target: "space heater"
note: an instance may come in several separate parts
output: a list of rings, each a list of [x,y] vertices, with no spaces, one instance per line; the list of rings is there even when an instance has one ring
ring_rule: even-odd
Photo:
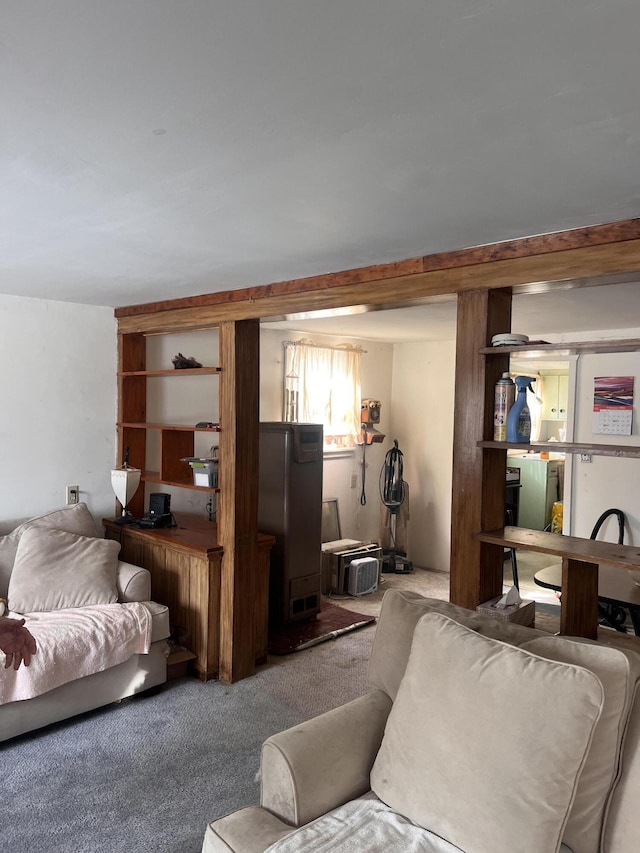
[[[379,566],[377,558],[371,557],[362,557],[351,561],[349,565],[348,576],[348,594],[354,596],[358,596],[371,593],[377,591]]]

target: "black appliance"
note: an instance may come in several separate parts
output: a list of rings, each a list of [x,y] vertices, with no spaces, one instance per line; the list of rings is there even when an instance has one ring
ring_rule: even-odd
[[[521,486],[520,477],[521,479],[521,472],[519,467],[512,466],[508,466],[506,470],[506,486],[505,509],[505,523],[511,526],[518,526],[519,510],[519,497]]]
[[[323,435],[323,425],[273,422],[260,423],[258,524],[260,531],[275,536],[275,543],[270,555],[269,616],[271,626],[314,617],[320,611],[321,591]]]

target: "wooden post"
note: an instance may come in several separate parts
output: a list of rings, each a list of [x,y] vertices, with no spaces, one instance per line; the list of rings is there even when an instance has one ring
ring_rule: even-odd
[[[221,364],[220,409],[221,428],[219,473],[220,493],[218,520],[219,543],[224,549],[221,567],[220,611],[220,654],[219,679],[229,684],[254,673],[256,642],[255,595],[260,584],[258,578],[257,537],[259,417],[259,323],[255,320],[221,322],[219,327]]]
[[[486,358],[479,353],[480,348],[490,345],[492,335],[511,331],[511,288],[504,289],[467,291],[458,294],[456,349],[451,538],[450,599],[453,603],[472,609],[481,603],[500,594],[502,590],[503,550],[500,546],[479,542],[476,537],[477,532],[503,527],[506,490],[506,450],[481,450],[476,442],[493,437],[493,403],[495,382],[508,367],[509,355]]]
[[[585,637],[591,639],[597,639],[598,619],[598,565],[596,564],[564,557],[562,561],[562,588],[560,633],[564,635]]]

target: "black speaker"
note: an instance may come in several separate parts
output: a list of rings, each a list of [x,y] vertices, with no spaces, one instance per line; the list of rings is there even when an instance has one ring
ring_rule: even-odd
[[[149,497],[149,515],[154,516],[160,516],[170,514],[170,509],[171,495],[167,493],[151,493]]]

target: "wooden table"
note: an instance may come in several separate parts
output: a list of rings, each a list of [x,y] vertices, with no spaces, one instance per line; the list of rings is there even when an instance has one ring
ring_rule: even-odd
[[[145,568],[151,573],[152,599],[168,606],[172,631],[178,642],[196,655],[192,665],[201,680],[217,677],[219,666],[220,642],[220,585],[221,567],[224,551],[217,541],[217,525],[200,516],[176,513],[177,528],[142,529],[134,525],[121,525],[110,519],[103,519],[105,537],[121,543],[120,559]],[[252,590],[254,625],[251,634],[256,665],[267,660],[269,559],[273,536],[258,533],[257,548],[257,563]]]
[[[601,604],[600,613],[607,624],[611,627],[626,633],[622,626],[626,618],[626,611],[628,611],[632,622],[635,634],[640,637],[640,587],[635,584],[628,571],[623,571],[607,565],[600,565],[598,573],[598,600]],[[542,587],[559,591],[562,587],[562,564],[558,563],[547,567],[535,573],[534,578],[535,583]],[[616,608],[622,609],[622,618],[616,613]]]

